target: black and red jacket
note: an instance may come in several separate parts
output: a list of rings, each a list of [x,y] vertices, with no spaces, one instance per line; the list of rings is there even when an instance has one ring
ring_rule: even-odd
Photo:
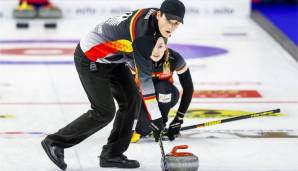
[[[151,75],[152,72],[150,56],[153,48],[158,37],[161,37],[158,27],[156,16],[154,14],[157,10],[154,8],[147,8],[125,13],[124,15],[116,17],[110,18],[104,22],[98,25],[83,38],[81,39],[79,47],[86,57],[92,61],[106,64],[113,63],[122,63],[134,60],[137,73],[137,77],[146,107],[152,119],[156,119],[161,117],[156,98],[155,91]]]

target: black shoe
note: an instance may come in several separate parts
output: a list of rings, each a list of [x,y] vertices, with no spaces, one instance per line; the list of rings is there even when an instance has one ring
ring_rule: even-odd
[[[100,167],[109,167],[126,168],[139,168],[140,166],[139,162],[136,160],[130,160],[124,155],[119,155],[121,156],[111,157],[100,157]]]
[[[65,170],[66,170],[67,166],[67,165],[64,161],[64,149],[60,147],[54,145],[49,142],[48,140],[44,139],[41,143],[42,146],[48,156],[60,169]]]

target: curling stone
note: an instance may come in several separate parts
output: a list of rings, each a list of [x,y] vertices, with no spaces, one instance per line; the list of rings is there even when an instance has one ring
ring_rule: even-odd
[[[163,145],[161,137],[159,142],[160,146],[162,155],[161,164],[162,171],[197,171],[199,166],[199,160],[197,156],[191,153],[187,152],[177,152],[177,150],[182,149],[186,149],[189,147],[186,145],[175,146],[169,154],[165,155]]]
[[[23,1],[17,8],[13,10],[13,16],[16,18],[21,18],[19,19],[27,18],[31,19],[36,17],[37,16],[37,12],[35,8],[33,7],[35,6],[30,5],[25,1]]]
[[[51,4],[48,5],[44,7],[39,8],[38,13],[38,17],[43,18],[62,18],[62,13],[61,9]]]

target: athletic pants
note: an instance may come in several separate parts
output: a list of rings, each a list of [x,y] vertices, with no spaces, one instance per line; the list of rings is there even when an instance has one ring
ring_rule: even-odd
[[[114,122],[113,127],[107,142],[103,147],[100,157],[109,157],[118,156],[124,153],[128,148],[132,134],[132,128],[134,123],[134,119],[139,113],[141,102],[140,96],[132,75],[125,63],[115,64],[104,64],[91,62],[89,59],[84,56],[79,56],[75,55],[74,59],[76,68],[81,82],[91,104],[91,109],[55,133],[47,136],[47,139],[51,141],[58,146],[65,148],[71,147],[79,143],[91,135],[104,127],[113,120],[114,116],[116,115]],[[113,98],[115,98],[119,107],[115,115],[116,109]]]

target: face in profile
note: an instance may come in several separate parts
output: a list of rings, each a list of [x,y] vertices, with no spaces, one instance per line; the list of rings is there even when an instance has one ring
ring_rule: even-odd
[[[158,62],[164,55],[166,48],[166,44],[164,38],[160,37],[159,37],[154,47],[150,58],[155,62]]]
[[[181,23],[179,21],[175,20],[169,20],[167,19],[165,14],[163,14],[159,11],[158,11],[156,16],[157,16],[159,30],[163,37],[167,38],[171,37],[172,33],[176,30]]]

